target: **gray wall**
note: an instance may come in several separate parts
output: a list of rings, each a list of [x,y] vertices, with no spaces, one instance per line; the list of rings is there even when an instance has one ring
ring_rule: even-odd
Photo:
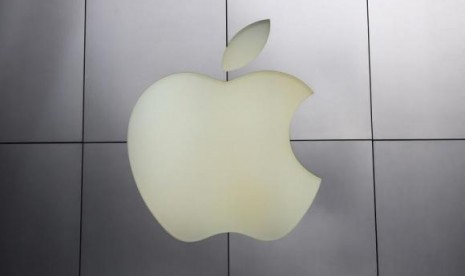
[[[465,255],[465,115],[465,2],[460,0],[351,0],[298,0],[160,1],[138,0],[0,0],[0,275],[233,275],[302,275],[343,276],[464,275]],[[165,75],[185,71],[194,71],[225,79],[219,63],[227,39],[248,23],[265,18],[271,18],[271,36],[262,54],[245,69],[228,74],[233,78],[250,71],[266,69],[283,71],[299,77],[314,89],[315,95],[303,104],[292,121],[291,135],[294,152],[302,164],[324,179],[312,208],[292,233],[276,242],[261,242],[236,234],[221,234],[198,243],[182,243],[170,237],[152,217],[139,196],[129,168],[125,141],[129,112],[144,88]]]

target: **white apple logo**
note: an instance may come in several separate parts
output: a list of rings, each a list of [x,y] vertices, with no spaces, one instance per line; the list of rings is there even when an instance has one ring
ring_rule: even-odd
[[[310,206],[318,190],[321,179],[306,170],[295,157],[290,146],[289,129],[293,114],[303,100],[312,94],[311,89],[297,78],[284,73],[272,71],[258,71],[230,81],[221,81],[197,73],[183,73],[171,75],[158,81],[147,89],[139,99],[132,112],[128,130],[128,148],[131,168],[140,193],[149,209],[166,231],[181,241],[197,241],[223,232],[237,232],[262,240],[273,240],[283,237],[295,227]],[[253,23],[242,30],[232,39],[225,52],[223,63],[226,70],[242,67],[255,57],[262,49],[267,41],[270,24],[268,19]]]

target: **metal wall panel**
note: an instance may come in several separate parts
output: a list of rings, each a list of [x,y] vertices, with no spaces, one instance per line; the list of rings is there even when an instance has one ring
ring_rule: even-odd
[[[81,156],[81,145],[52,145],[48,144],[28,145],[0,145],[0,275],[37,275],[60,276],[64,275],[77,276],[79,263],[80,202]]]
[[[262,242],[237,234],[232,234],[230,243],[231,255],[231,276],[254,275],[280,276],[285,275],[302,276],[307,275],[332,276],[336,275],[371,276],[376,276],[376,260],[374,223],[374,204],[373,195],[371,142],[359,142],[326,141],[322,142],[293,142],[293,150],[301,163],[323,179],[320,189],[312,206],[298,226],[287,236],[277,241],[269,242]]]
[[[212,0],[192,1],[172,1],[166,0],[158,1],[142,0],[137,2],[120,0],[95,0],[88,2],[87,15],[86,86],[85,119],[85,140],[90,141],[125,141],[127,136],[127,127],[130,113],[137,99],[148,86],[161,78],[174,73],[193,71],[224,79],[225,75],[221,69],[221,59],[225,44],[225,2]]]
[[[445,276],[462,275],[465,270],[465,241],[464,237],[465,229],[465,202],[462,198],[465,194],[465,141],[399,141],[397,142],[376,142],[375,151],[378,230],[380,275],[387,276],[421,275],[426,276],[441,275]]]
[[[129,114],[136,100],[145,88],[162,77],[179,72],[194,71],[224,80],[221,64],[227,29],[229,38],[247,24],[266,18],[271,18],[271,36],[261,55],[244,69],[228,74],[231,80],[254,70],[278,70],[294,75],[312,87],[315,93],[296,113],[291,126],[291,139],[371,139],[367,7],[370,15],[370,31],[374,132],[376,139],[465,138],[464,85],[465,61],[464,2],[459,0],[325,1],[232,0],[224,1],[158,1],[88,0],[87,5],[85,132],[85,141],[125,141]],[[311,209],[294,231],[279,241],[262,242],[231,233],[229,253],[226,235],[219,235],[198,243],[181,243],[167,234],[151,215],[139,195],[130,172],[125,144],[87,143],[81,165],[81,144],[0,144],[0,275],[79,275],[80,172],[84,164],[84,180],[81,276],[154,275],[288,275],[342,275],[377,276],[371,141],[293,142],[293,148],[301,163],[323,178],[321,189]],[[375,155],[379,258],[379,276],[429,275],[460,275],[464,269],[465,243],[462,237],[465,230],[464,202],[461,197],[465,192],[465,141],[376,141]],[[82,94],[84,55],[84,0],[0,1],[0,142],[80,141],[82,125]]]
[[[81,141],[83,64],[84,18],[84,0],[43,0],[39,1],[27,0],[16,0],[12,1],[0,1],[0,142],[49,141]]]
[[[347,1],[341,0],[328,1],[324,0],[309,1],[303,0],[292,1],[274,0],[229,0],[228,5],[228,26],[230,39],[238,30],[254,21],[267,18],[271,19],[271,31],[268,43],[259,57],[244,69],[229,74],[231,80],[249,71],[262,70],[275,70],[292,74],[307,83],[316,92],[300,108],[294,117],[291,129],[292,139],[361,139],[371,138],[370,119],[367,28],[366,0]]]
[[[426,0],[413,0],[409,1],[397,0],[390,1],[372,0],[370,4],[370,16],[373,98],[374,138],[465,138],[465,110],[463,106],[465,101],[464,89],[465,85],[465,16],[465,2],[460,0],[446,0],[442,1]]]
[[[142,276],[146,275],[207,276],[227,276],[227,244],[226,235],[219,235],[198,243],[184,243],[173,238],[159,225],[145,205],[136,187],[130,170],[126,144],[86,144],[85,151],[83,201],[82,276],[119,276],[135,275]]]

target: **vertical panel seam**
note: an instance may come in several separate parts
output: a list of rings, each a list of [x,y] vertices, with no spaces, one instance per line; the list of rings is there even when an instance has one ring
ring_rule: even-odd
[[[375,242],[375,247],[376,269],[376,275],[379,276],[379,257],[378,234],[377,209],[376,190],[375,160],[374,132],[373,111],[372,88],[372,81],[371,52],[370,29],[369,4],[369,0],[366,0],[366,8],[367,30],[367,35],[368,57],[368,69],[369,89],[370,111],[371,135],[372,174],[373,186],[373,204],[374,220]]]
[[[85,128],[85,99],[86,77],[86,43],[87,21],[87,0],[84,0],[84,20],[83,29],[84,27],[83,34],[83,63],[82,94],[82,105],[81,138],[81,171],[80,204],[80,211],[79,246],[78,271],[78,275],[81,276],[82,272],[82,232],[83,226],[82,228],[83,220],[83,200],[84,166],[84,149],[85,145],[84,141],[85,133],[84,134]]]
[[[225,0],[225,45],[227,48],[228,44],[228,0]],[[230,234],[228,231],[227,236],[227,275],[230,276]],[[227,70],[225,73],[226,82],[227,81],[229,81],[229,74]]]

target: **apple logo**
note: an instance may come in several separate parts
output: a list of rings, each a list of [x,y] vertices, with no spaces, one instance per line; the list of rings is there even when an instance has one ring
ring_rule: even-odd
[[[309,208],[318,190],[321,179],[306,170],[294,156],[290,142],[290,124],[294,113],[301,103],[313,93],[305,83],[290,75],[274,71],[257,71],[230,81],[217,80],[198,73],[181,73],[168,76],[151,85],[140,97],[133,109],[128,126],[128,149],[131,168],[139,191],[148,208],[165,230],[177,239],[188,242],[198,241],[219,233],[230,232],[241,233],[260,240],[273,240],[281,238],[295,227]],[[232,39],[225,51],[223,59],[223,68],[227,71],[239,68],[250,62],[260,53],[267,41],[270,28],[270,20],[262,20],[247,26]]]

